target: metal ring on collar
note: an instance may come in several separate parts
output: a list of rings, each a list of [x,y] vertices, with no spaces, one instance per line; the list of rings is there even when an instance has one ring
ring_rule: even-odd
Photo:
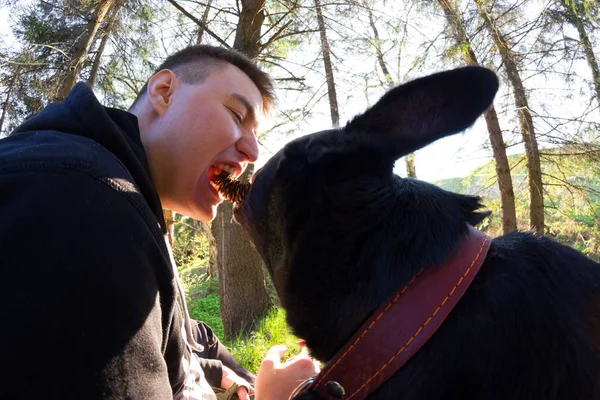
[[[295,397],[305,390],[315,381],[316,377],[317,376],[312,376],[314,377],[309,378],[299,385],[292,393],[289,398],[289,400],[294,400]]]

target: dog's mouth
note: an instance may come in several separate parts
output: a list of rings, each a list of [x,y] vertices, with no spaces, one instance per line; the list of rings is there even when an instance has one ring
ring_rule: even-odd
[[[223,198],[233,204],[239,204],[242,202],[249,191],[251,184],[241,182],[235,179],[230,171],[223,169],[219,174],[213,177],[210,181],[211,185],[220,193]]]

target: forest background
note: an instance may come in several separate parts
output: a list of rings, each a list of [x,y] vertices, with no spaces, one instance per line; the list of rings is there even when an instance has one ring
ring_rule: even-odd
[[[259,139],[261,146],[259,166],[287,142],[300,135],[340,125],[375,102],[390,87],[427,74],[464,65],[481,65],[496,71],[502,82],[494,106],[467,132],[441,140],[396,162],[395,173],[429,181],[454,192],[482,195],[493,215],[480,227],[493,236],[519,229],[547,234],[600,261],[600,124],[599,13],[597,0],[131,0],[0,0],[0,138],[52,101],[61,101],[76,82],[85,80],[105,105],[127,109],[149,76],[165,56],[188,45],[200,43],[232,47],[249,56],[274,78],[280,105],[270,120],[264,121]],[[215,221],[208,225],[165,210],[178,267],[185,285],[193,317],[207,321],[244,364],[253,371],[271,343],[286,343],[293,348],[295,339],[286,329],[285,318],[261,261],[245,235],[231,220],[231,206],[222,204]]]

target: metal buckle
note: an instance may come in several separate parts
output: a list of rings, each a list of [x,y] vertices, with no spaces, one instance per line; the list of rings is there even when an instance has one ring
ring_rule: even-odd
[[[314,377],[309,378],[299,385],[292,393],[289,398],[289,400],[293,400],[297,395],[304,391],[316,380],[316,376],[312,376]]]

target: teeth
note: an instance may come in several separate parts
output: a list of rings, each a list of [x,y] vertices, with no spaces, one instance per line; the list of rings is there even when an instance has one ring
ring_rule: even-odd
[[[226,164],[220,163],[222,164],[217,164],[216,166],[219,170],[223,170],[229,173],[230,174],[234,174],[235,172],[235,168]]]

